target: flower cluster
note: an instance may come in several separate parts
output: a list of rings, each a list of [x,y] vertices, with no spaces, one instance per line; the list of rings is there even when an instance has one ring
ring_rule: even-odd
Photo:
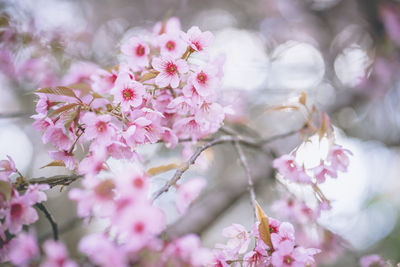
[[[22,194],[15,188],[10,178],[14,174],[18,172],[18,171],[12,158],[8,156],[8,160],[1,160],[0,163],[0,262],[10,260],[15,264],[23,263],[30,257],[14,257],[13,254],[9,254],[17,241],[16,236],[23,239],[27,236],[22,232],[23,226],[31,224],[38,220],[38,216],[37,212],[33,206],[38,203],[46,201],[47,197],[43,191],[49,188],[49,186],[44,184],[32,184],[28,186],[26,191]],[[28,245],[33,242],[24,242]]]
[[[260,222],[254,223],[252,231],[248,232],[244,226],[237,224],[228,227],[223,230],[223,235],[228,238],[227,244],[217,244],[217,248],[215,252],[217,262],[215,266],[271,266],[283,267],[292,266],[315,266],[314,255],[321,251],[318,249],[310,248],[306,249],[300,246],[296,245],[295,238],[295,232],[293,226],[287,222],[281,222],[269,217],[269,227],[262,232],[268,233],[268,239],[261,235]],[[255,240],[255,246],[252,250],[248,251],[249,246],[253,239]]]

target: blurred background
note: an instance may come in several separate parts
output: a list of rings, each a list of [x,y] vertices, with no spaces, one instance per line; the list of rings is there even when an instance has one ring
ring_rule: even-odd
[[[339,143],[353,151],[349,171],[320,187],[332,202],[333,209],[323,213],[318,223],[339,238],[346,249],[325,259],[326,266],[355,266],[359,256],[370,253],[378,253],[394,262],[400,262],[400,195],[398,191],[400,187],[400,1],[378,0],[165,0],[130,1],[126,0],[107,1],[103,0],[69,1],[53,0],[0,1],[0,158],[11,155],[25,177],[44,177],[68,172],[59,167],[39,169],[51,161],[47,153],[52,148],[42,144],[40,134],[31,127],[35,106],[33,91],[40,87],[62,84],[77,62],[91,62],[105,68],[116,65],[120,41],[127,36],[141,33],[152,28],[154,23],[170,15],[178,17],[185,32],[193,25],[214,32],[215,40],[209,51],[213,57],[223,52],[226,56],[222,93],[224,102],[232,105],[238,113],[231,120],[243,122],[265,137],[298,129],[303,123],[301,115],[292,111],[269,112],[270,107],[291,103],[302,91],[306,92],[310,102],[330,115]],[[176,235],[194,230],[201,235],[206,246],[213,247],[215,243],[225,242],[220,230],[234,222],[250,226],[253,220],[245,179],[231,146],[215,148],[204,155],[199,164],[184,176],[186,180],[199,175],[207,178],[209,183],[199,200],[191,208],[186,218],[179,218],[173,206],[173,192],[160,198],[158,204],[167,210],[169,222],[177,224],[169,230]],[[273,202],[288,193],[273,178],[274,174],[270,167],[271,157],[246,150],[256,182],[257,197],[268,214],[282,220],[279,210],[273,209]],[[62,237],[73,249],[80,236],[86,231],[93,231],[96,221],[89,227],[82,227],[75,217],[74,205],[66,197],[67,188],[56,188],[49,192],[48,206],[64,233]],[[156,145],[150,145],[141,151],[145,158],[157,159],[147,163],[149,167],[180,160],[179,150],[167,151]],[[300,143],[297,135],[274,142],[271,146],[278,154],[288,153]],[[299,157],[311,162],[323,148],[314,142],[299,149]],[[46,220],[39,220],[38,234],[43,240],[51,234]],[[168,172],[154,178],[154,189],[164,183],[174,173]],[[311,193],[302,189],[295,189],[295,194],[306,202]]]

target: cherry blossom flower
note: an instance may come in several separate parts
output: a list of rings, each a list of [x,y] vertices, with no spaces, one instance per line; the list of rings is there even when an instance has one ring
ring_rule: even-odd
[[[312,169],[312,170],[317,181],[317,183],[321,183],[325,182],[326,178],[325,176],[328,175],[333,178],[337,178],[337,174],[335,169],[330,166],[325,165],[323,162],[320,165]]]
[[[205,97],[213,93],[213,90],[215,90],[217,85],[218,80],[216,76],[217,72],[217,68],[211,65],[207,65],[199,69],[195,72],[192,74],[191,79],[192,83],[199,95]]]
[[[111,91],[111,93],[114,97],[114,103],[120,104],[123,111],[128,111],[132,107],[136,108],[141,105],[143,101],[143,97],[145,93],[145,87],[140,83],[135,81],[130,78],[128,73],[123,73],[118,76],[114,87]]]
[[[354,154],[349,150],[341,147],[343,146],[335,145],[330,149],[329,154],[327,159],[331,162],[331,167],[334,169],[344,172],[346,172],[349,164],[349,158],[347,154],[352,155]]]
[[[154,69],[160,72],[157,76],[155,80],[155,84],[159,87],[163,87],[170,86],[174,88],[178,87],[180,80],[179,74],[187,73],[189,69],[186,61],[181,59],[174,60],[170,55],[159,58],[154,58],[152,62]]]
[[[122,44],[121,49],[122,53],[128,56],[131,60],[131,65],[139,67],[143,67],[147,66],[149,61],[148,56],[148,55],[150,51],[149,47],[147,44],[137,37],[131,37],[126,43]]]
[[[73,143],[73,141],[69,139],[69,138],[64,132],[62,128],[58,126],[49,126],[49,127],[45,132],[43,136],[43,142],[46,143],[50,142],[51,143],[59,149],[62,150],[66,150],[68,151],[71,147]]]
[[[245,227],[239,224],[232,224],[232,225],[223,229],[222,233],[224,236],[229,238],[229,239],[225,248],[226,249],[228,249],[232,251],[232,253],[237,253],[241,254],[245,252],[247,250],[251,240],[250,236]]]
[[[360,263],[361,267],[382,267],[387,266],[384,261],[379,255],[375,254],[373,254],[364,256],[360,259]]]
[[[165,21],[159,22],[156,23],[153,28],[153,33],[156,35],[160,35],[164,33],[170,33],[179,32],[181,29],[181,25],[180,20],[176,17],[171,17]]]
[[[0,180],[8,181],[9,176],[17,171],[15,165],[15,163],[11,157],[7,155],[8,160],[0,160]]]
[[[121,267],[128,266],[125,251],[120,248],[103,235],[99,234],[92,234],[82,238],[79,244],[79,251],[88,256],[92,262],[100,266],[108,267],[112,267],[121,266]]]
[[[39,255],[39,249],[37,244],[36,236],[32,233],[28,233],[25,232],[21,233],[15,238],[10,241],[9,248],[10,246],[9,254],[9,258],[12,263],[17,266],[28,266],[29,261],[33,259]]]
[[[200,194],[202,190],[206,185],[206,181],[202,178],[195,178],[191,180],[184,183],[180,185],[179,186],[177,190],[177,197],[176,202],[177,208],[180,214],[184,214],[190,205]]]
[[[77,160],[75,159],[74,154],[67,151],[49,151],[49,156],[55,160],[58,160],[64,162],[66,168],[71,169],[69,170],[74,170],[77,164]]]
[[[91,140],[95,139],[95,142],[101,142],[103,146],[110,144],[115,132],[115,127],[112,125],[111,120],[112,119],[111,115],[106,114],[104,115],[97,115],[92,112],[88,112],[81,118],[81,122],[86,126],[84,135],[87,140]]]
[[[306,184],[311,183],[311,177],[310,177],[305,173],[304,168],[301,167],[296,163],[295,158],[293,155],[284,155],[279,158],[274,160],[273,163],[273,167],[277,169],[280,174],[285,178],[292,181],[300,183],[304,183]]]
[[[99,68],[97,65],[90,62],[77,62],[72,65],[69,70],[67,74],[63,77],[62,82],[63,85],[69,85],[79,83],[85,83],[90,82],[90,78]]]
[[[189,29],[189,30],[186,35],[187,42],[194,51],[202,51],[207,47],[210,45],[214,38],[212,33],[208,31],[204,32],[201,32],[201,31],[198,27],[194,26]]]
[[[68,254],[66,247],[61,243],[56,241],[50,240],[48,240],[44,243],[43,248],[46,255],[46,256],[45,260],[41,263],[40,267],[77,267],[78,265],[73,261],[69,259]]]
[[[92,89],[96,92],[102,94],[109,93],[112,88],[114,87],[118,74],[116,70],[112,69],[111,71],[107,71],[102,69],[99,69],[96,73],[91,76],[92,85]]]
[[[294,248],[293,242],[289,241],[282,241],[272,254],[271,262],[273,266],[286,267],[303,267],[307,265],[313,265],[314,261],[312,256],[320,251],[316,249],[309,249],[307,250],[300,247]]]
[[[13,198],[10,202],[7,215],[6,213],[5,225],[8,229],[11,234],[16,234],[22,230],[22,226],[31,224],[38,220],[38,215],[35,209],[31,206],[32,204],[29,198],[25,196],[18,196]]]
[[[281,242],[288,241],[292,242],[294,246],[294,242],[295,239],[294,234],[294,229],[292,224],[285,222],[284,222],[280,224],[279,229],[277,233],[271,233],[271,240],[274,248],[278,247]]]
[[[179,58],[182,56],[186,49],[186,44],[180,37],[178,33],[165,33],[161,35],[160,35],[157,40],[157,44],[160,48],[160,53],[162,57],[169,55],[173,58]]]

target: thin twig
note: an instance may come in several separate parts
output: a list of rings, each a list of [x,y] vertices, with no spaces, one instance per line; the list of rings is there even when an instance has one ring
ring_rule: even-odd
[[[245,171],[247,177],[248,183],[248,190],[250,194],[251,202],[251,203],[253,207],[253,211],[256,211],[256,197],[254,189],[253,179],[252,178],[251,173],[247,160],[241,147],[239,143],[240,142],[235,141],[234,144],[235,147],[237,152],[238,152],[240,162]]]
[[[174,175],[166,184],[153,194],[153,201],[159,197],[162,194],[169,191],[170,187],[175,185],[178,180],[180,179],[184,172],[188,170],[190,166],[194,164],[197,159],[203,151],[215,145],[223,143],[232,142],[236,142],[244,144],[248,146],[253,147],[259,148],[263,145],[274,140],[292,135],[298,132],[298,131],[293,131],[283,134],[274,136],[269,138],[257,140],[252,138],[244,137],[238,135],[232,136],[234,135],[226,135],[214,138],[214,139],[202,146],[197,149],[188,161],[183,164],[175,173]]]
[[[57,224],[53,218],[53,216],[52,216],[44,205],[45,204],[39,203],[37,203],[36,206],[43,212],[50,223],[52,228],[53,236],[54,240],[58,240],[58,231]]]
[[[74,174],[70,175],[58,175],[50,177],[42,177],[29,179],[28,182],[30,184],[48,184],[51,188],[58,185],[69,185],[73,182],[83,177],[82,175]],[[28,184],[15,184],[17,190],[25,190],[28,186]]]

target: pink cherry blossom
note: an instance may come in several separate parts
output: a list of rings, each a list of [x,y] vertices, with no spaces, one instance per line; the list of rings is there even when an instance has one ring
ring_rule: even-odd
[[[294,229],[292,224],[285,222],[284,222],[280,224],[279,229],[277,233],[271,233],[271,240],[274,248],[278,247],[281,242],[288,241],[292,242],[294,245],[295,238],[294,233]]]
[[[44,243],[43,248],[46,255],[46,256],[45,260],[41,263],[40,267],[77,267],[78,265],[73,261],[69,259],[67,250],[65,246],[60,242],[55,241],[51,240],[48,240]]]
[[[7,155],[8,160],[0,160],[0,180],[8,181],[9,176],[17,171],[16,168],[15,163],[11,157]]]
[[[91,76],[92,85],[92,89],[96,92],[102,94],[109,93],[112,88],[114,87],[116,79],[118,74],[116,70],[112,69],[111,71],[107,71],[102,69],[99,69],[96,73]]]
[[[131,65],[138,67],[143,67],[147,66],[149,61],[148,56],[148,55],[150,51],[149,46],[143,41],[137,37],[131,37],[126,43],[122,44],[121,49],[122,53],[126,55],[130,58]]]
[[[31,224],[38,220],[38,215],[35,209],[31,206],[32,204],[29,197],[25,196],[18,196],[13,198],[10,202],[6,217],[4,224],[8,229],[11,234],[16,234],[22,230],[22,226]]]
[[[86,125],[84,135],[87,140],[91,140],[95,139],[95,142],[99,142],[103,145],[107,145],[110,144],[115,132],[115,126],[112,125],[111,120],[112,119],[111,115],[106,114],[104,115],[97,115],[92,112],[88,112],[82,117],[81,122]]]
[[[28,266],[29,261],[33,259],[39,255],[39,249],[37,243],[36,236],[32,233],[28,233],[24,232],[21,233],[15,238],[11,240],[9,245],[10,247],[9,258],[12,263],[17,266]]]
[[[67,86],[72,84],[81,83],[86,83],[90,82],[90,78],[99,68],[97,65],[90,62],[78,62],[73,64],[70,68],[68,72],[63,78],[62,80],[62,84]]]
[[[213,93],[213,90],[217,89],[216,86],[217,86],[217,82],[218,80],[216,76],[217,72],[217,68],[211,65],[208,65],[204,67],[199,69],[191,75],[191,80],[198,94],[204,97],[209,95]]]
[[[317,181],[317,183],[321,183],[325,182],[326,178],[325,176],[328,175],[333,178],[337,178],[337,174],[335,169],[330,166],[325,165],[323,162],[320,165],[312,169],[312,170]]]
[[[327,159],[331,162],[331,167],[334,169],[344,172],[346,172],[349,164],[349,158],[347,154],[352,155],[354,154],[349,150],[341,147],[343,146],[335,145],[330,149],[329,154]]]
[[[320,251],[315,249],[309,250],[304,249],[300,247],[294,248],[293,242],[288,241],[284,241],[279,244],[279,246],[275,248],[276,250],[272,254],[271,262],[273,266],[280,267],[303,267],[308,264],[314,264],[313,255]]]
[[[304,183],[306,184],[311,183],[311,177],[310,177],[305,173],[304,166],[303,168],[299,166],[298,165],[295,160],[295,157],[292,155],[284,155],[279,158],[275,159],[273,162],[273,167],[277,169],[280,174],[285,178],[292,181],[300,183]]]
[[[169,55],[174,58],[179,58],[182,56],[186,49],[186,44],[180,37],[178,33],[165,33],[161,35],[160,35],[157,40],[157,44],[160,48],[160,53],[162,57]]]
[[[189,69],[186,61],[181,59],[174,60],[170,55],[159,58],[154,58],[152,62],[154,69],[160,72],[157,76],[155,80],[155,84],[159,87],[163,87],[170,86],[174,88],[178,87],[180,80],[179,74],[187,73]]]
[[[109,240],[106,236],[99,234],[93,234],[83,237],[79,244],[79,251],[88,256],[91,261],[96,264],[100,266],[108,267],[112,267],[121,266],[121,267],[128,266],[125,252],[115,244]]]
[[[206,185],[206,181],[202,178],[195,178],[180,185],[179,186],[177,190],[177,197],[176,202],[177,208],[180,214],[184,214],[190,205],[200,194],[202,190]]]
[[[156,35],[160,35],[164,33],[170,33],[179,32],[181,29],[181,25],[180,20],[176,17],[170,17],[170,18],[164,21],[156,23],[153,28],[153,33]]]
[[[132,107],[136,108],[141,105],[143,101],[143,97],[145,93],[145,87],[140,83],[131,79],[128,73],[123,73],[118,76],[114,87],[111,91],[111,93],[114,97],[114,104],[120,104],[123,111],[128,111]]]
[[[364,256],[360,259],[360,263],[361,267],[382,267],[387,266],[384,261],[379,255],[375,254],[373,254]]]
[[[229,249],[230,250],[234,253],[239,253],[241,254],[247,251],[249,245],[251,240],[250,236],[245,227],[239,224],[232,224],[232,225],[223,229],[222,234],[229,239],[225,248]]]
[[[189,29],[189,30],[186,35],[187,42],[194,51],[202,51],[207,47],[210,45],[214,38],[213,34],[210,31],[202,32],[198,27],[194,26]]]
[[[45,144],[46,143],[50,142],[51,143],[59,149],[62,150],[66,150],[68,151],[71,147],[73,143],[73,141],[69,139],[69,138],[64,132],[62,128],[57,126],[49,126],[49,127],[45,132],[43,136],[43,140]]]

